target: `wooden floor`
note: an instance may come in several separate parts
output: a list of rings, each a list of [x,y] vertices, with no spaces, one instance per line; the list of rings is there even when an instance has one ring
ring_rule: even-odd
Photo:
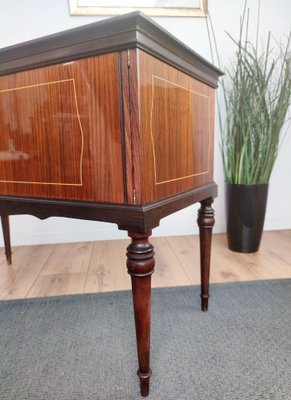
[[[98,292],[122,290],[130,288],[130,278],[126,271],[125,249],[129,241],[125,240],[103,241],[84,243],[50,245],[22,246],[13,248],[13,264],[7,267],[3,249],[0,253],[0,300],[9,299],[94,292]],[[243,254],[231,252],[227,249],[225,233],[213,235],[211,278],[211,282],[241,281],[263,279],[278,279],[291,278],[291,230],[282,231],[264,232],[260,252],[253,254]],[[156,268],[153,277],[153,287],[162,287],[198,284],[200,280],[199,265],[199,247],[198,236],[186,236],[182,237],[152,238],[156,253]]]

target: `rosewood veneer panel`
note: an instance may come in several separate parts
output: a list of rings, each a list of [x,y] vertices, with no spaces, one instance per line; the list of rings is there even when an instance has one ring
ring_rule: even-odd
[[[153,57],[138,49],[137,53],[138,61],[139,100],[140,112],[140,131],[142,151],[142,164],[141,168],[142,174],[142,203],[148,203],[213,182],[213,166],[214,92],[213,88]]]
[[[124,203],[124,195],[121,120],[119,90],[119,78],[118,53],[113,53],[8,75],[0,77],[0,192],[4,194],[39,197],[84,200],[103,202]]]

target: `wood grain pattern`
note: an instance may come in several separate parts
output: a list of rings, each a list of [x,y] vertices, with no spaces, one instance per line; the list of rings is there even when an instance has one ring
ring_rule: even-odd
[[[128,240],[117,240],[113,241],[99,241],[94,243],[89,265],[84,292],[104,292],[112,290],[116,291],[129,289],[130,285],[130,278],[129,274],[125,273],[126,258],[125,253],[125,249],[128,244]],[[111,264],[111,268],[107,267]]]
[[[5,253],[8,266],[9,265],[12,263],[12,257],[11,259],[12,253],[11,248],[10,233],[10,229],[9,216],[7,215],[3,215],[2,213],[1,218],[1,222],[3,234],[4,243],[5,249]]]
[[[209,157],[209,120],[210,114],[208,97],[160,77],[152,75],[152,99],[150,121],[150,126],[154,160],[155,184],[159,185],[209,173],[209,166],[210,162]],[[203,113],[206,115],[203,119]]]
[[[126,171],[127,193],[128,204],[141,204],[141,161],[140,163],[141,154],[139,124],[138,107],[138,85],[137,76],[136,53],[135,49],[128,50],[121,53],[121,58],[122,72],[121,77],[122,81],[123,117],[125,140],[125,149]]]
[[[27,297],[37,297],[42,295],[42,293],[46,293],[46,296],[51,296],[61,292],[64,295],[69,294],[72,290],[76,293],[83,293],[88,273],[89,264],[93,247],[93,243],[88,243],[87,242],[75,244],[67,243],[61,244],[52,250],[48,262],[43,266],[41,274],[38,279],[29,292]]]
[[[211,206],[213,202],[213,198],[209,198],[201,201],[201,206],[198,211],[198,215],[197,222],[199,227],[200,249],[200,264],[201,286],[201,305],[202,311],[207,311],[208,309],[209,290],[210,270],[211,245],[212,241],[212,230],[215,222],[214,215],[214,211]]]
[[[137,53],[139,70],[139,108],[142,154],[142,203],[147,203],[212,182],[213,176],[214,89],[154,58],[139,49]]]
[[[67,199],[93,200],[91,201],[124,203],[124,196],[122,158],[122,147],[119,84],[118,55],[114,53],[95,57],[0,77],[0,192],[4,194]]]
[[[119,54],[113,53],[0,77],[0,128],[2,134],[0,140],[0,193],[12,195],[115,203],[146,204],[212,182],[214,89],[160,61],[140,50],[132,49]]]
[[[31,85],[19,86],[9,89],[0,90],[0,113],[1,117],[0,156],[0,168],[1,183],[32,184],[82,186],[83,140],[83,129],[80,121],[75,84],[75,79],[65,79],[67,80],[52,81]]]
[[[127,264],[128,272],[131,276],[133,302],[135,322],[137,345],[138,360],[139,368],[137,373],[140,379],[140,385],[141,395],[145,397],[149,395],[149,383],[152,372],[150,366],[150,341],[151,319],[151,276],[154,270],[155,263],[154,254],[154,248],[148,239],[152,231],[142,234],[128,233],[132,240],[130,244],[127,248]]]
[[[16,249],[13,249],[13,265],[5,265],[6,261],[3,262],[0,269],[1,270],[0,289],[0,299],[11,299],[28,297],[31,290],[47,263],[56,246],[57,245],[47,245],[45,246],[33,246],[33,252],[30,246],[17,247]]]
[[[83,243],[31,246],[13,247],[13,265],[7,266],[4,249],[0,249],[0,300],[7,299],[68,294],[79,293],[79,289],[76,285],[76,280],[70,278],[71,274],[77,273],[86,276],[83,288],[83,293],[96,292],[104,292],[116,290],[127,290],[131,288],[130,276],[126,273],[125,264],[125,250],[130,240],[117,240],[113,241],[99,241],[88,245]],[[291,279],[291,269],[290,250],[291,230],[284,231],[267,231],[263,233],[260,251],[254,254],[243,254],[232,252],[227,248],[226,234],[213,234],[212,247],[210,282],[215,283],[269,279]],[[156,251],[156,261],[155,272],[152,276],[152,287],[166,287],[190,285],[198,285],[200,281],[199,235],[161,238],[161,237],[151,238],[151,242],[154,246]],[[73,267],[70,271],[69,264],[75,265],[80,264],[80,269]]]

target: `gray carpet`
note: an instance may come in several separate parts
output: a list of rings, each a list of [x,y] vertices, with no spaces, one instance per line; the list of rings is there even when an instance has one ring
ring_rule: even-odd
[[[153,290],[152,329],[152,366],[151,393],[147,400],[232,400],[241,399],[246,400],[291,399],[291,280],[269,281],[212,285],[210,308],[208,314],[200,312],[199,287],[188,287]],[[0,400],[77,400],[116,399],[121,400],[140,399],[136,368],[136,352],[131,297],[131,292],[124,291],[114,293],[68,296],[20,301],[0,301]]]

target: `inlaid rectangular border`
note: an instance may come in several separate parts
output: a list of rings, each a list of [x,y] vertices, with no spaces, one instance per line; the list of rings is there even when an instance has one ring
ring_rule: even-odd
[[[50,185],[61,186],[83,186],[83,176],[82,172],[83,166],[83,162],[84,140],[84,135],[80,117],[76,91],[75,79],[71,78],[62,80],[46,82],[32,85],[29,85],[12,88],[0,90],[0,94],[14,91],[23,90],[29,88],[46,86],[56,84],[67,82],[71,82],[73,85],[73,90],[76,109],[76,113],[80,129],[81,137],[81,142],[80,163],[80,183],[52,182],[48,182],[36,181],[38,182],[30,181],[4,180],[0,179],[0,183],[26,184]]]
[[[208,118],[210,118],[210,106],[209,97],[199,92],[195,91],[183,86],[176,83],[163,78],[156,75],[152,75],[152,99],[151,106],[150,125],[150,129],[152,145],[153,153],[154,169],[155,181],[155,185],[159,185],[168,183],[182,180],[195,177],[196,176],[205,175],[209,173],[210,167],[209,165],[210,161],[210,141],[211,143],[210,137],[211,133],[209,130],[208,151],[208,167],[206,171],[202,171],[192,174],[185,176],[178,177],[164,181],[157,181],[156,159],[155,152],[155,146],[154,137],[152,129],[152,123],[154,103],[154,86],[155,88],[154,81],[155,79],[163,81],[180,88],[195,94],[207,99],[208,107]],[[209,125],[210,127],[210,121],[208,121]]]

